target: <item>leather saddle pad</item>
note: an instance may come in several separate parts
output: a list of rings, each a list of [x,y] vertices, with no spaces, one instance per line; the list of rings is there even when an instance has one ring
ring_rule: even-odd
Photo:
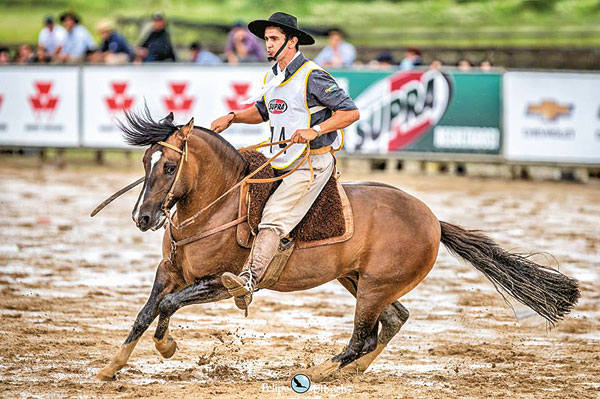
[[[332,175],[306,215],[292,231],[289,236],[296,241],[296,249],[306,248],[346,241],[352,236],[354,228],[350,204],[341,184],[337,180],[335,170]],[[258,232],[258,228],[264,207],[269,197],[279,186],[280,181],[276,182],[244,185],[240,198],[240,216],[248,213],[248,221],[239,225],[237,229],[237,240],[240,245],[247,248],[251,246],[253,236]],[[266,157],[258,151],[243,151],[239,152],[250,165],[249,174],[267,161]],[[272,167],[266,167],[253,178],[261,179],[274,177],[276,172]]]

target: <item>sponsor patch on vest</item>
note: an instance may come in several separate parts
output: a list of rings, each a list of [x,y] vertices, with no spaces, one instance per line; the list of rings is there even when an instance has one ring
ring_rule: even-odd
[[[280,114],[286,111],[288,107],[284,100],[278,99],[274,99],[269,102],[268,109],[270,113],[276,114]]]

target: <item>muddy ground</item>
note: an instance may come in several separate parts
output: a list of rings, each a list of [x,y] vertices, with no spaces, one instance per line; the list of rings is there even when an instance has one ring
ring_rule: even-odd
[[[164,361],[155,350],[151,337],[154,327],[142,338],[129,363],[114,382],[98,382],[93,377],[116,352],[149,292],[160,253],[161,232],[140,233],[129,217],[139,189],[124,196],[92,220],[87,214],[105,197],[140,176],[141,164],[135,170],[93,167],[28,166],[11,158],[0,162],[0,338],[0,397],[13,398],[98,397],[211,398],[297,397],[289,388],[289,376],[294,370],[318,363],[341,351],[351,334],[354,300],[336,281],[309,291],[293,293],[259,292],[247,319],[230,301],[184,308],[171,319],[171,331],[180,348],[173,358]],[[560,270],[581,280],[582,298],[575,311],[554,330],[524,306],[508,307],[486,279],[471,266],[457,261],[442,248],[436,265],[425,281],[401,300],[412,315],[399,334],[364,375],[341,374],[313,387],[303,397],[383,398],[600,398],[600,184],[490,180],[448,176],[416,176],[380,174],[360,176],[345,172],[343,180],[378,180],[400,187],[427,203],[440,219],[467,227],[485,230],[505,248],[517,251],[546,251],[554,257],[540,255],[536,258],[546,264],[560,265]]]

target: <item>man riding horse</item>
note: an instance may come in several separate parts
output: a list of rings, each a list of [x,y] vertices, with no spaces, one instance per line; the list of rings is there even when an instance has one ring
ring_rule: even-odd
[[[268,60],[277,62],[265,76],[262,91],[253,99],[256,104],[240,112],[232,112],[213,121],[211,129],[219,134],[233,123],[257,124],[269,120],[271,135],[271,142],[291,139],[294,144],[272,162],[274,168],[284,172],[294,169],[302,160],[302,155],[309,150],[309,161],[303,164],[292,174],[284,178],[282,182],[266,203],[250,255],[240,275],[227,272],[222,275],[222,283],[235,298],[236,305],[241,309],[247,309],[255,289],[277,252],[282,239],[287,239],[289,234],[305,215],[331,176],[334,169],[334,158],[332,153],[343,146],[343,129],[359,119],[359,111],[351,99],[331,76],[324,69],[306,58],[299,50],[299,45],[311,45],[315,42],[312,36],[298,28],[296,17],[277,11],[266,20],[257,20],[249,23],[248,28],[253,34],[265,40]],[[269,157],[273,156],[273,146],[262,151]]]

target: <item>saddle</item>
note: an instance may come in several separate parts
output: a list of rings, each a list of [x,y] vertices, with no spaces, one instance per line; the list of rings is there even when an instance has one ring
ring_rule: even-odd
[[[290,234],[290,238],[295,242],[295,248],[303,249],[343,242],[351,238],[354,231],[352,211],[348,198],[341,184],[337,179],[337,175],[335,171],[305,216]],[[243,247],[251,248],[253,237],[257,234],[264,207],[269,197],[277,188],[282,181],[269,183],[248,184],[242,185],[239,207],[239,217],[248,215],[247,222],[238,225],[236,235],[238,244]],[[250,165],[250,173],[266,162],[267,158],[260,152],[253,150],[239,152]],[[276,175],[276,171],[270,167],[266,167],[254,177],[258,179],[271,178]]]

